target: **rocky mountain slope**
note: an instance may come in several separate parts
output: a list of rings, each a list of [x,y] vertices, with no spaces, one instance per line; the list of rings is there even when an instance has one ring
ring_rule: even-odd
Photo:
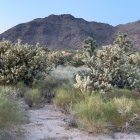
[[[100,45],[104,45],[112,43],[114,39],[116,34],[118,31],[127,32],[133,41],[133,42],[137,47],[140,43],[140,21],[135,22],[126,24],[124,25],[119,25],[115,27],[111,26],[112,25],[102,23],[94,22],[89,22],[81,18],[75,18],[74,16],[67,14],[63,14],[65,15],[51,15],[45,18],[38,18],[26,23],[20,24],[8,30],[1,34],[0,35],[0,40],[4,38],[9,40],[13,42],[16,42],[19,37],[22,41],[22,43],[26,43],[34,45],[38,42],[42,45],[49,47],[47,48],[63,49],[61,48],[76,49],[81,48],[83,40],[89,36],[93,37],[97,42]]]

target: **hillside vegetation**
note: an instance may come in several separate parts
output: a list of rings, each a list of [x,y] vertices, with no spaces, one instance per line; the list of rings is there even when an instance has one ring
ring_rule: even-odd
[[[113,45],[103,46],[102,49],[98,49],[95,41],[91,38],[86,39],[84,43],[84,47],[82,60],[86,66],[88,66],[90,70],[79,71],[75,77],[75,81],[74,85],[70,89],[65,87],[58,89],[57,94],[54,101],[56,105],[65,110],[76,118],[77,118],[77,125],[91,132],[97,133],[102,132],[107,132],[111,130],[118,131],[125,131],[129,130],[134,131],[139,130],[140,126],[140,113],[139,109],[140,103],[140,76],[139,72],[140,68],[139,61],[140,63],[140,56],[139,52],[133,52],[132,49],[133,46],[126,34],[119,33]]]
[[[104,46],[98,50],[96,41],[89,37],[83,43],[83,51],[50,51],[41,47],[40,48],[38,43],[36,46],[24,45],[21,44],[20,40],[14,44],[8,41],[4,40],[0,42],[0,82],[2,90],[0,90],[0,106],[1,110],[0,121],[0,125],[6,124],[8,121],[13,124],[16,124],[15,121],[20,122],[20,114],[22,114],[15,102],[15,98],[22,97],[29,107],[35,107],[47,103],[51,103],[53,98],[53,103],[65,113],[70,115],[76,120],[71,122],[72,126],[77,126],[91,132],[96,133],[114,131],[122,131],[126,130],[135,131],[140,131],[140,109],[139,111],[140,103],[140,56],[139,52],[133,52],[133,46],[127,35],[120,32],[112,45]],[[8,111],[10,117],[5,117]],[[10,92],[6,91],[11,88]]]

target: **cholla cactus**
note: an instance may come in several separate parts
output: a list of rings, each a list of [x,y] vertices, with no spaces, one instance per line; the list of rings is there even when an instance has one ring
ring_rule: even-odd
[[[59,51],[53,51],[49,53],[49,59],[54,65],[55,63],[55,67],[59,65],[63,65],[65,63],[65,59],[63,54]]]
[[[90,86],[92,86],[92,90],[94,91],[98,90],[100,91],[104,91],[104,92],[112,88],[113,87],[123,88],[127,88],[131,89],[140,90],[140,72],[139,63],[140,57],[138,53],[133,54],[129,55],[129,47],[131,47],[130,42],[126,39],[127,37],[126,35],[122,35],[120,40],[118,39],[117,38],[117,42],[112,45],[103,46],[102,49],[95,51],[97,50],[93,49],[90,51],[88,49],[88,52],[91,52],[93,53],[87,56],[85,60],[88,59],[86,64],[87,64],[91,71],[89,75],[85,75],[86,77],[85,79],[89,78],[87,77],[89,76],[91,77]],[[76,80],[76,82],[79,86],[77,87],[81,88],[80,84],[81,83]],[[78,77],[79,77],[80,80],[80,74]],[[86,54],[88,53],[86,52],[85,52]]]
[[[94,41],[93,38],[89,37],[84,41],[83,47],[85,52],[85,57],[87,57],[88,58],[92,56],[95,51],[95,50],[97,46],[95,39]]]
[[[138,64],[138,63],[140,60],[140,54],[138,53],[134,53],[136,54],[131,54],[129,57],[129,63],[134,64]]]
[[[47,56],[47,54],[42,48],[38,47],[34,47],[27,45],[21,45],[19,40],[17,44],[12,44],[11,42],[7,41],[3,40],[5,41],[0,42],[0,84],[14,84],[18,82],[19,81],[24,81],[27,85],[31,85],[31,84],[35,78],[41,78],[45,75],[43,74],[46,73],[50,71],[50,65]]]
[[[77,74],[76,73],[75,81],[76,79],[76,83],[74,85],[75,88],[79,88],[80,89],[82,93],[87,92],[89,93],[92,89],[92,79],[91,81],[90,76],[84,76],[82,79],[81,75]]]
[[[71,57],[71,59],[69,59],[69,63],[67,63],[73,66],[78,67],[84,65],[84,62],[81,60],[84,58],[81,52],[82,51],[77,51],[72,53],[73,55]]]

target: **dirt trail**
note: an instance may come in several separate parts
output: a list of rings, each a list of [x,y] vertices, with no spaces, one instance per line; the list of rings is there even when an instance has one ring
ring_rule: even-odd
[[[70,140],[68,139],[77,140],[92,140],[92,137],[85,135],[87,134],[82,133],[78,130],[73,128],[69,129],[67,129],[66,124],[64,121],[64,120],[66,116],[63,114],[52,105],[47,105],[42,108],[34,110],[30,110],[28,111],[28,115],[30,118],[30,123],[23,126],[23,127],[26,131],[26,139],[29,140]]]
[[[28,140],[111,140],[115,139],[126,140],[140,140],[140,135],[134,134],[128,134],[117,133],[111,136],[105,135],[94,136],[89,134],[85,132],[81,132],[81,131],[75,128],[73,128],[67,129],[66,124],[64,121],[65,118],[68,117],[63,114],[52,105],[46,105],[42,108],[33,110],[28,110],[27,116],[28,115],[30,119],[30,123],[24,125],[23,128],[23,129],[27,130],[25,132],[25,139]]]
[[[83,132],[75,128],[71,128],[67,129],[68,128],[65,121],[64,120],[68,117],[63,114],[57,109],[54,106],[50,104],[51,105],[45,105],[44,107],[36,109],[32,109],[26,110],[27,114],[26,114],[30,121],[20,126],[20,131],[14,130],[14,129],[9,132],[2,135],[0,134],[0,140],[140,140],[140,134],[127,134],[117,133],[111,136],[107,135],[104,135],[94,136],[85,132]],[[22,107],[26,104],[20,102],[20,104]]]

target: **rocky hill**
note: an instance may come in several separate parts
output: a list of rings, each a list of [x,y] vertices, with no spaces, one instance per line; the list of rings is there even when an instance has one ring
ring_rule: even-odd
[[[63,14],[65,15],[51,15],[45,18],[41,18],[35,19],[29,22],[20,24],[8,30],[1,34],[0,35],[0,40],[3,38],[7,39],[13,42],[16,42],[19,37],[22,41],[22,43],[26,43],[34,45],[38,42],[42,45],[46,46],[50,48],[60,49],[65,48],[72,49],[76,49],[81,48],[83,40],[89,36],[93,37],[97,42],[100,45],[104,45],[112,43],[114,39],[115,35],[118,31],[127,32],[130,36],[133,41],[136,45],[140,44],[140,21],[135,22],[126,24],[124,25],[119,25],[115,27],[111,26],[112,25],[102,23],[94,22],[89,22],[81,18],[75,18],[74,16],[67,14]]]

